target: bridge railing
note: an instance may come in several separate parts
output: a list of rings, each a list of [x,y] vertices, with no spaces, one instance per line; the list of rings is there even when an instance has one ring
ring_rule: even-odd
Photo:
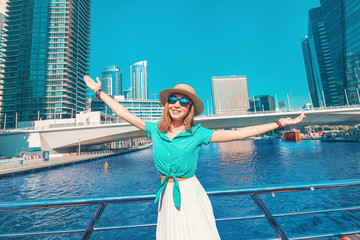
[[[308,108],[292,109],[281,109],[266,111],[258,111],[254,112],[246,111],[236,114],[233,116],[252,115],[257,115],[268,114],[281,113],[306,112],[312,112],[321,110],[338,109],[347,109],[360,108],[360,104],[356,105],[333,106],[322,107],[307,109]],[[74,127],[87,126],[95,126],[100,124],[98,123],[89,123],[79,122],[77,123],[64,123],[52,124],[48,126],[34,127],[35,126],[21,128],[1,129],[0,132],[4,132],[25,131],[33,130],[37,129],[40,130],[56,128]],[[107,122],[102,120],[101,125],[115,124],[120,123],[127,123],[126,121],[118,118],[117,120]],[[197,118],[210,117],[218,117],[223,115],[209,114],[205,113]],[[154,118],[144,120],[153,120],[155,121],[160,119]],[[234,109],[234,114],[239,109]]]
[[[360,108],[360,104],[355,105],[354,103],[353,105],[335,106],[329,106],[325,107],[323,106],[315,108],[307,108],[289,109],[285,109],[285,108],[273,110],[263,111],[264,110],[250,111],[244,111],[241,113],[235,115],[258,115],[265,114],[284,113],[303,112],[311,112],[325,110],[329,110],[334,109],[332,110],[341,109],[349,109]],[[221,113],[220,115],[212,114],[204,114],[199,117],[214,117],[221,116]],[[239,111],[238,109],[234,109],[233,112],[235,112]],[[223,116],[227,116],[229,115],[225,115]],[[230,111],[232,110],[227,110]]]
[[[360,210],[360,206],[335,208],[312,211],[272,214],[259,196],[260,194],[284,192],[305,191],[311,191],[323,189],[327,189],[340,188],[360,185],[360,179],[353,180],[344,180],[295,184],[272,185],[234,188],[229,188],[215,189],[207,192],[210,197],[216,197],[242,195],[250,195],[253,200],[261,211],[262,215],[244,216],[215,219],[219,222],[224,221],[231,221],[257,219],[266,219],[280,239],[290,239],[294,240],[305,239],[313,239],[326,238],[338,236],[346,236],[360,233],[360,229],[352,231],[337,232],[292,238],[289,238],[275,218],[326,213],[355,211]],[[52,231],[14,233],[1,233],[0,238],[8,238],[38,236],[68,234],[75,234],[82,233],[81,239],[89,239],[93,231],[99,232],[113,230],[131,229],[136,228],[154,227],[157,225],[152,223],[137,225],[118,226],[96,227],[97,223],[101,217],[104,210],[108,204],[114,204],[136,202],[153,201],[156,194],[139,194],[137,195],[130,195],[99,197],[76,198],[68,199],[59,199],[32,201],[12,202],[0,203],[0,211],[14,211],[60,207],[84,206],[89,205],[97,205],[97,208],[85,229],[60,230]]]

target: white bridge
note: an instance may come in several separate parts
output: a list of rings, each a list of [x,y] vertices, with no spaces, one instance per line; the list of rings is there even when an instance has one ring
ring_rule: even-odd
[[[65,148],[72,147],[76,147],[79,145],[90,145],[129,139],[146,136],[145,132],[123,122],[124,123],[111,123],[86,126],[77,126],[57,128],[51,128],[38,130],[34,129],[19,129],[0,133],[0,156],[13,156],[28,148],[41,148],[41,151],[60,151]],[[291,117],[293,118],[305,111],[307,117],[299,124],[293,127],[300,128],[309,125],[355,125],[360,123],[360,106],[355,106],[299,111],[253,113],[244,115],[220,117],[216,116],[202,116],[195,119],[197,123],[201,123],[203,127],[214,129],[219,129],[238,128],[272,122],[280,118]]]

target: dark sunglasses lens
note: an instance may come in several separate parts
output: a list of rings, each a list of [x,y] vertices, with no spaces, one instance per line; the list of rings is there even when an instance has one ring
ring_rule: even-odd
[[[168,103],[171,104],[175,104],[178,99],[175,97],[169,96],[168,99]]]
[[[184,98],[183,98],[179,100],[181,106],[186,107],[190,102],[188,99]]]

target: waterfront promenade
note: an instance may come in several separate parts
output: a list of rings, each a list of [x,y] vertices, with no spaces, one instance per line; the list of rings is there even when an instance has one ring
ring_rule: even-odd
[[[0,160],[0,178],[22,173],[38,171],[51,168],[59,167],[72,164],[80,163],[121,154],[137,151],[144,149],[149,147],[150,145],[146,145],[129,148],[125,148],[110,150],[105,150],[92,152],[82,153],[79,155],[65,157],[61,156],[51,155],[48,161],[46,161],[42,158],[32,159],[28,160],[24,160],[24,157],[20,158],[4,160]]]

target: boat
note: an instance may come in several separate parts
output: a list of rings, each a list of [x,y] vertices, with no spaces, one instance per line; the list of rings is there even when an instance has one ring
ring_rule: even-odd
[[[349,137],[348,138],[344,137],[324,137],[319,139],[323,142],[360,142],[360,139],[359,138]]]
[[[321,138],[319,139],[323,142],[360,142],[360,134],[357,132],[342,132],[335,130],[330,130],[332,131],[327,131],[323,133]]]
[[[286,131],[288,132],[284,132],[281,138],[282,140],[289,141],[294,141],[299,142],[301,141],[300,132],[298,131]]]

